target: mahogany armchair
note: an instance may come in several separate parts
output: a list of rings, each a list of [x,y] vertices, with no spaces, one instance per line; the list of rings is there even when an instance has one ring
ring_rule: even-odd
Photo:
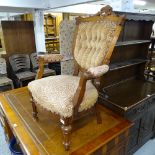
[[[70,135],[72,128],[72,124],[73,120],[77,117],[83,112],[91,110],[95,112],[97,119],[97,123],[101,123],[101,119],[96,107],[98,96],[98,92],[96,88],[91,81],[101,76],[106,73],[109,69],[108,65],[115,45],[121,30],[124,17],[120,16],[116,16],[112,11],[112,7],[108,6],[104,8],[94,16],[89,17],[85,18],[79,17],[76,20],[76,25],[77,23],[73,47],[73,53],[75,64],[75,69],[74,76],[68,75],[64,75],[52,76],[45,78],[41,79],[43,71],[43,63],[51,61],[60,61],[63,57],[60,55],[44,55],[39,57],[39,70],[36,78],[39,79],[29,83],[28,88],[30,92],[32,99],[33,115],[37,120],[37,109],[36,105],[38,105],[49,111],[58,115],[60,119],[63,136],[63,143],[65,150],[69,150],[70,144]],[[78,76],[79,70],[80,72],[80,76]]]

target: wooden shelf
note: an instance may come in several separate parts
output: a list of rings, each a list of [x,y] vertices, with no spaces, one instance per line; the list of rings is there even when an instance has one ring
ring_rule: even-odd
[[[133,40],[129,41],[117,42],[116,46],[121,46],[132,45],[137,44],[135,45],[140,44],[151,43],[151,41],[149,40]]]
[[[147,59],[133,59],[129,60],[116,63],[110,64],[110,68],[111,72],[113,70],[115,70],[127,67],[140,64],[142,63],[146,63],[147,61]]]

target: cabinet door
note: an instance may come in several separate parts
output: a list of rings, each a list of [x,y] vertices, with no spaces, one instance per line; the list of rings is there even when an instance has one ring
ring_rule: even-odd
[[[140,124],[140,119],[137,120],[133,122],[134,124],[130,130],[129,131],[129,141],[127,149],[129,151],[138,145],[138,139]]]
[[[148,136],[148,140],[151,136],[152,134],[153,136],[154,130],[154,125],[155,117],[155,113],[154,111],[155,109],[151,109],[153,110],[146,112],[148,113],[145,113],[141,120],[140,129],[140,142],[142,142],[146,136],[147,138]]]

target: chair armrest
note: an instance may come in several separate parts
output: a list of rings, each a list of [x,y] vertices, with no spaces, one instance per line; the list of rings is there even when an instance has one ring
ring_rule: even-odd
[[[87,76],[91,77],[92,78],[97,78],[103,75],[108,72],[109,68],[109,66],[107,65],[103,65],[101,66],[93,67],[89,68],[86,72]]]
[[[63,58],[63,56],[59,54],[46,54],[44,55],[40,55],[38,56],[38,60],[39,68],[35,79],[39,79],[42,78],[44,70],[44,64],[47,63],[54,62],[58,62],[62,60]]]
[[[94,79],[95,79],[106,73],[109,69],[109,66],[107,65],[103,65],[101,66],[89,68],[86,72],[83,72],[80,78],[79,84],[77,89],[74,95],[73,101],[74,109],[74,114],[76,115],[78,111],[80,105],[83,99],[85,92],[87,80]]]
[[[64,57],[60,54],[46,54],[44,55],[39,55],[38,58],[40,58],[44,60],[44,63],[56,62],[60,62],[63,58]]]

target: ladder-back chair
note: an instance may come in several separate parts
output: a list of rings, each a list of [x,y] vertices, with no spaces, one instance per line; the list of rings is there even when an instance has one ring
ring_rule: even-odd
[[[37,80],[30,82],[28,86],[29,91],[32,98],[33,116],[37,119],[37,109],[36,105],[38,105],[49,111],[56,114],[60,117],[61,127],[63,135],[63,143],[65,150],[69,150],[70,144],[70,135],[72,128],[72,123],[75,117],[79,117],[80,113],[90,110],[94,110],[97,117],[97,122],[101,124],[101,119],[99,113],[95,111],[97,110],[96,105],[98,97],[98,92],[96,88],[91,81],[101,76],[106,73],[109,69],[108,63],[109,65],[111,55],[115,45],[120,33],[124,19],[125,18],[121,16],[117,16],[112,12],[112,8],[109,6],[105,6],[107,7],[102,8],[100,12],[93,16],[85,18],[80,17],[76,19],[76,28],[75,37],[73,45],[73,54],[75,62],[75,69],[74,76],[70,75],[63,75],[53,76],[41,79],[43,71],[43,66],[44,62],[53,61],[59,61],[62,59],[61,55],[45,55],[39,57],[40,64],[40,68],[37,76]],[[79,70],[80,72],[80,76],[78,76]]]

